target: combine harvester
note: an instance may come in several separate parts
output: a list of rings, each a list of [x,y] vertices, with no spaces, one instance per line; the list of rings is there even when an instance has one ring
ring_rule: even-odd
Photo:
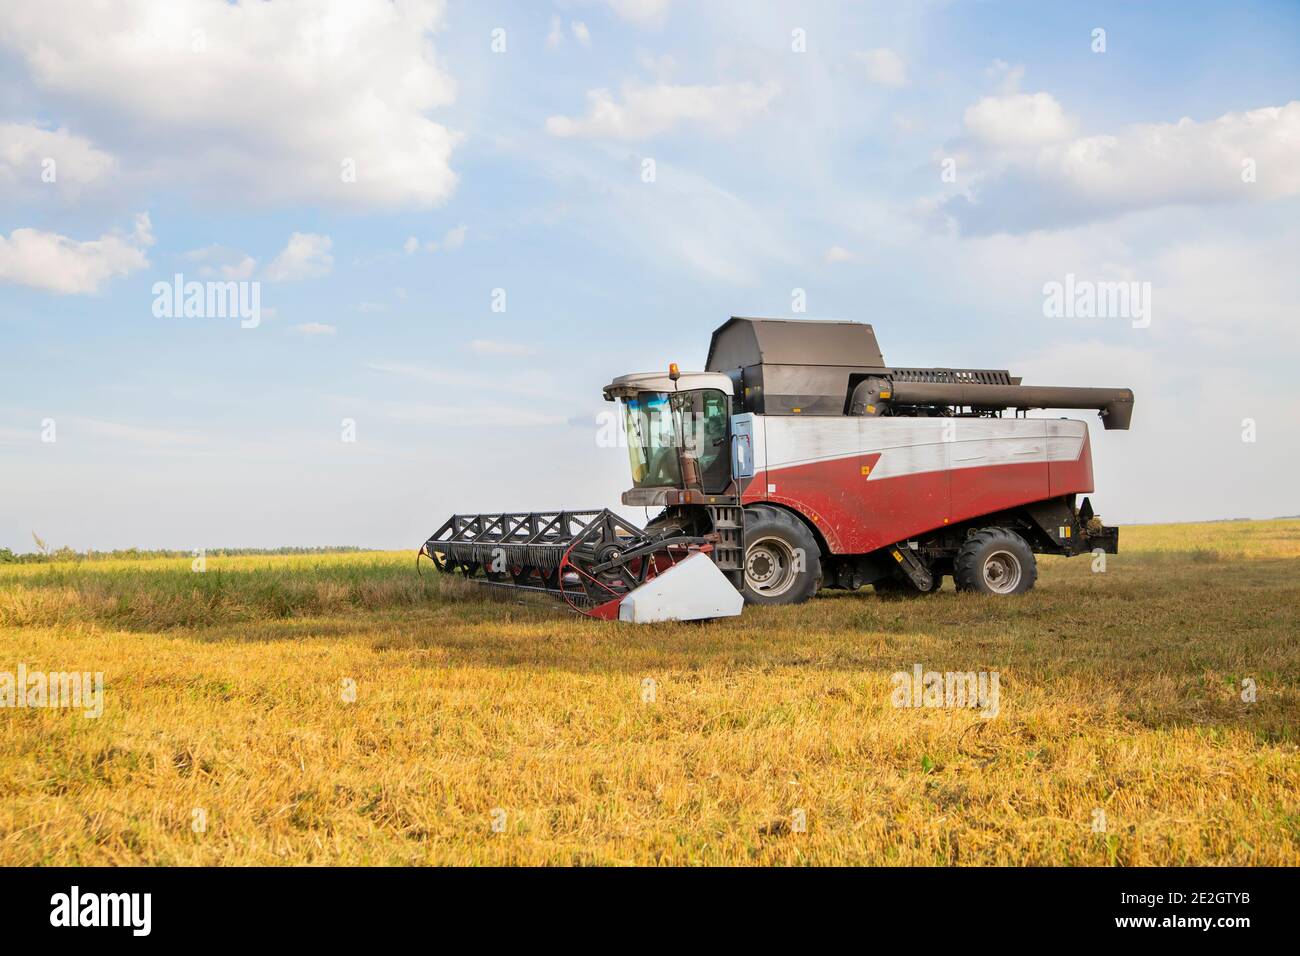
[[[879,594],[932,594],[950,574],[959,590],[1001,595],[1024,594],[1036,582],[1036,553],[1067,555],[1118,549],[1118,529],[1101,524],[1084,494],[1094,491],[1088,428],[1084,421],[1025,417],[1028,409],[1097,409],[1106,430],[1129,428],[1134,394],[1128,389],[1027,386],[1004,370],[886,367],[870,324],[733,318],[714,331],[704,372],[641,373],[621,376],[603,389],[607,401],[621,401],[634,486],[622,495],[623,505],[663,509],[642,529],[609,510],[453,515],[420,549],[442,572],[460,574],[488,584],[553,595],[576,610],[600,618],[641,622],[700,619],[739,614],[743,604],[790,604],[806,601],[822,587],[852,590],[871,583]]]

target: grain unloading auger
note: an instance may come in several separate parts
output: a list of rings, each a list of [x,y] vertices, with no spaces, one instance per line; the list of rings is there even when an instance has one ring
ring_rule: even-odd
[[[738,614],[743,603],[801,603],[822,587],[851,589],[871,583],[880,595],[932,594],[949,575],[959,590],[1005,595],[1024,593],[1035,584],[1037,553],[1067,555],[1118,550],[1118,529],[1101,524],[1085,495],[1094,489],[1088,429],[1084,421],[1026,417],[1031,409],[1096,409],[1106,430],[1129,428],[1134,398],[1129,389],[1027,386],[1006,370],[886,367],[869,324],[733,318],[713,333],[705,372],[638,373],[619,377],[604,388],[606,400],[621,402],[634,486],[621,496],[624,506],[662,509],[644,529],[607,510],[454,516],[446,521],[421,549],[440,569],[493,585],[548,594],[591,616],[637,621],[707,618]]]

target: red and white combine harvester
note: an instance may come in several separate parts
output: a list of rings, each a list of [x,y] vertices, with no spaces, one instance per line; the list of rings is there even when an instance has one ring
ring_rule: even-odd
[[[714,332],[705,371],[622,375],[603,389],[607,400],[621,402],[634,486],[622,495],[623,505],[661,509],[644,529],[608,510],[453,515],[421,548],[440,569],[496,585],[556,595],[577,610],[602,618],[635,621],[686,620],[739,614],[743,604],[803,603],[821,588],[855,589],[870,583],[880,594],[921,595],[937,591],[946,575],[963,591],[1010,596],[1028,591],[1036,581],[1036,553],[1067,555],[1118,549],[1118,529],[1101,524],[1084,494],[1094,491],[1088,427],[1083,421],[1025,416],[1030,409],[1097,409],[1105,429],[1128,429],[1134,400],[1129,389],[1027,386],[1004,370],[886,367],[870,324],[733,318]]]

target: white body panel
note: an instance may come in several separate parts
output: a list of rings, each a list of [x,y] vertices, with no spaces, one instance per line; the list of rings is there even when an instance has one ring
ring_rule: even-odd
[[[619,620],[632,623],[651,623],[667,621],[696,620],[740,615],[745,600],[724,574],[706,554],[696,552],[626,595],[619,604]]]
[[[1086,423],[1069,419],[913,418],[754,416],[755,466],[769,470],[768,482],[777,482],[782,468],[874,453],[881,456],[867,480],[875,480],[934,471],[1011,464],[1077,460],[1087,432]]]

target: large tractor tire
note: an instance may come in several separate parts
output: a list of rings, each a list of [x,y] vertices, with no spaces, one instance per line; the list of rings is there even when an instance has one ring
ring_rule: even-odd
[[[1023,537],[1005,528],[986,528],[978,531],[969,537],[958,553],[954,563],[954,579],[957,590],[1002,596],[1026,593],[1033,587],[1037,576],[1036,559],[1030,547]]]
[[[745,583],[742,594],[748,604],[778,605],[802,603],[814,595],[820,586],[821,579],[820,548],[808,527],[790,512],[770,506],[758,505],[746,509],[745,524]]]

